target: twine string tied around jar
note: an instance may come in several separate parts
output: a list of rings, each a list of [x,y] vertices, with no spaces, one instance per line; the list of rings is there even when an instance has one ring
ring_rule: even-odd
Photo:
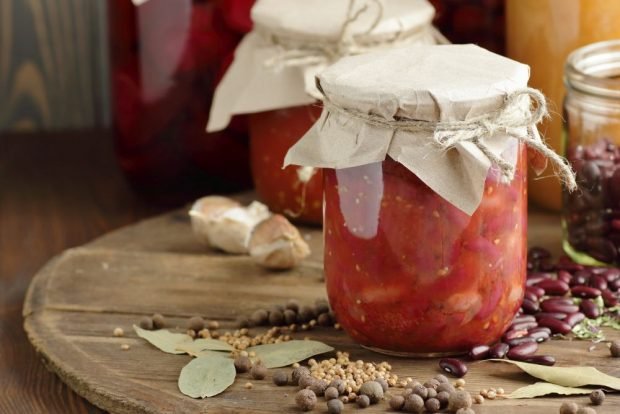
[[[515,173],[515,167],[503,158],[492,151],[483,139],[491,138],[499,132],[503,132],[537,151],[550,160],[560,179],[569,191],[574,191],[577,187],[574,173],[567,160],[559,155],[546,145],[539,135],[536,125],[548,115],[548,111],[545,96],[539,91],[532,88],[524,88],[507,95],[504,104],[496,111],[463,121],[425,121],[402,118],[390,120],[378,115],[365,113],[338,105],[331,101],[323,94],[323,105],[325,110],[331,113],[339,113],[372,126],[411,132],[429,132],[433,134],[433,144],[445,151],[450,150],[460,143],[469,142],[475,145],[493,165],[498,168],[504,180],[508,182],[513,180]],[[531,110],[532,102],[536,108]],[[319,92],[324,93],[318,85]],[[524,135],[523,128],[528,129]]]

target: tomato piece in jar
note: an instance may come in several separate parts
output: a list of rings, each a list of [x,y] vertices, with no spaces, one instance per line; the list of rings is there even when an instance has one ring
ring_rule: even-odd
[[[350,168],[324,170],[325,202],[325,274],[329,300],[343,328],[360,344],[382,352],[415,355],[427,355],[465,352],[475,344],[490,344],[500,338],[519,308],[524,294],[526,267],[526,240],[527,212],[525,146],[515,143],[510,152],[517,159],[515,179],[509,184],[502,183],[496,170],[490,170],[486,180],[482,202],[471,217],[441,197],[402,165],[389,158],[384,161]]]
[[[250,137],[250,155],[252,176],[258,196],[272,211],[286,215],[295,221],[311,224],[322,224],[323,186],[322,173],[320,169],[314,169],[310,171],[311,177],[309,181],[303,182],[299,175],[300,169],[309,167],[289,166],[282,169],[285,156],[289,149],[307,132],[320,116],[321,110],[320,105],[306,105],[258,113],[250,115],[249,127]]]

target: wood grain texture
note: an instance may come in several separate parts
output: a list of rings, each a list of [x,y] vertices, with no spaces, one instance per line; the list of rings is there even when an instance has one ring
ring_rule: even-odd
[[[228,256],[204,250],[194,240],[184,211],[177,211],[111,233],[87,245],[66,251],[40,271],[33,281],[24,305],[25,327],[31,341],[51,369],[80,394],[96,405],[113,413],[267,413],[296,412],[293,398],[294,388],[277,388],[269,381],[255,381],[253,390],[244,389],[243,384],[250,379],[245,374],[229,389],[219,396],[204,400],[196,400],[183,396],[177,389],[177,376],[190,357],[164,354],[135,336],[130,327],[142,316],[160,312],[167,316],[172,326],[182,326],[188,316],[198,314],[221,321],[224,329],[232,329],[235,316],[294,297],[307,304],[325,295],[321,267],[321,233],[316,230],[303,230],[311,236],[313,255],[297,269],[276,273],[264,271],[244,256]],[[363,349],[348,338],[345,333],[329,328],[316,328],[311,331],[294,334],[300,339],[307,335],[351,353],[352,358],[370,361],[388,360],[398,375],[425,380],[439,372],[436,359],[419,360],[385,357]],[[542,344],[540,353],[556,355],[559,365],[589,365],[620,377],[620,365],[611,359],[604,344],[588,353],[589,341],[551,341]],[[533,382],[531,378],[511,366],[478,362],[470,364],[470,372],[466,378],[469,391],[501,386],[508,392]],[[475,407],[477,413],[552,413],[557,411],[562,399],[542,398],[516,401],[490,401]],[[533,215],[531,221],[537,225],[532,234],[544,234],[555,246],[559,241],[559,223],[555,216]],[[620,396],[609,396],[598,412],[610,414],[620,412]],[[112,337],[112,330],[118,325],[126,331],[126,338]],[[370,407],[365,412],[385,412],[388,408],[383,404]],[[130,351],[122,351],[119,346],[125,342],[131,346]],[[616,331],[607,333],[610,338],[620,339],[620,334]],[[588,397],[570,398],[585,404]],[[316,412],[324,412],[322,400]]]
[[[0,131],[17,130],[49,130],[100,126],[108,121],[107,43],[105,27],[106,17],[105,1],[99,0],[1,0],[0,8]]]
[[[82,244],[106,232],[152,214],[157,211],[134,196],[122,177],[113,155],[110,134],[90,130],[70,133],[0,134],[0,414],[93,414],[102,412],[72,391],[43,365],[26,338],[21,314],[25,292],[34,273],[53,256],[68,248]]]

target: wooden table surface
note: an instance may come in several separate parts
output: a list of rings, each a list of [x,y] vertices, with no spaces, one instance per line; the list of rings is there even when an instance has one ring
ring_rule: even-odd
[[[74,393],[41,363],[26,337],[21,314],[24,295],[32,276],[53,256],[70,247],[82,244],[106,232],[160,212],[134,196],[122,177],[115,162],[108,133],[96,131],[51,134],[4,134],[0,136],[0,414],[56,414],[103,413]]]

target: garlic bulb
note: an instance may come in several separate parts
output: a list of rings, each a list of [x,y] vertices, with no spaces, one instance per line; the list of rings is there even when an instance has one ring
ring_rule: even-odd
[[[248,252],[248,242],[252,231],[258,223],[268,218],[271,214],[266,206],[256,201],[245,207],[233,200],[218,196],[210,196],[199,199],[194,205],[189,213],[192,219],[192,226],[195,233],[198,237],[212,247],[217,248],[229,253],[243,254]]]
[[[310,249],[306,242],[304,241],[296,227],[291,224],[283,215],[276,214],[259,223],[252,233],[249,243],[249,254],[257,263],[265,267],[273,269],[287,269],[293,267],[310,254]]]

